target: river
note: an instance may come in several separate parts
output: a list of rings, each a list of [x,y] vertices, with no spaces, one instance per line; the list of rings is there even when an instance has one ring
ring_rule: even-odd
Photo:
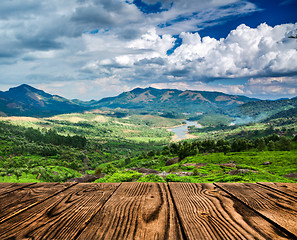
[[[186,124],[181,126],[175,127],[170,129],[171,132],[175,133],[176,137],[175,136],[175,140],[180,140],[185,139],[187,138],[186,134],[188,133],[188,126],[193,126],[193,125],[198,128],[199,128],[203,127],[199,124],[193,121],[186,121],[185,120]]]

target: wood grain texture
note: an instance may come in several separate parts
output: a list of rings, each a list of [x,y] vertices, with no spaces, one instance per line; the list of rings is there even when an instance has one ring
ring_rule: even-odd
[[[0,195],[8,193],[26,186],[32,185],[37,183],[0,183]]]
[[[39,183],[41,184],[28,185],[11,192],[8,192],[5,194],[0,195],[0,223],[6,220],[12,216],[40,202],[58,192],[62,191],[69,186],[73,185],[73,183],[60,184],[56,183]]]
[[[178,222],[167,186],[163,183],[123,183],[93,219],[87,227],[78,238],[82,240],[91,239],[142,239],[159,239],[163,240],[168,239],[172,240],[177,239],[182,239],[182,236]]]
[[[258,184],[252,183],[215,183],[215,184],[243,202],[251,208],[276,224],[276,226],[280,226],[281,228],[286,229],[290,233],[297,238],[297,204],[296,199],[280,192],[269,189]]]
[[[73,186],[39,204],[19,214],[0,224],[0,239],[35,239],[72,239],[84,229],[86,225],[97,211],[99,211],[102,206],[119,185],[120,184],[85,184],[81,183]]]
[[[288,239],[288,236],[280,231],[253,211],[240,202],[235,200],[228,194],[209,183],[200,184],[188,183],[169,183],[169,187],[173,197],[181,222],[183,228],[187,239],[199,240],[208,239],[282,239]]]
[[[262,186],[266,186],[282,192],[287,194],[293,197],[297,198],[297,183],[279,183],[265,182],[261,182],[257,184],[261,184]]]

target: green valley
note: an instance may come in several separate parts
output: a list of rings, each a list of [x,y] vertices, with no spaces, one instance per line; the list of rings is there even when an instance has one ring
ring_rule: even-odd
[[[165,128],[181,125],[182,120],[150,115],[138,115],[126,113],[125,117],[119,118],[115,111],[106,111],[99,113],[69,114],[59,115],[48,118],[28,118],[20,117],[2,118],[0,124],[1,139],[0,146],[1,166],[0,164],[1,181],[8,182],[65,181],[75,178],[85,181],[110,182],[135,181],[171,181],[194,182],[234,182],[238,181],[247,182],[266,181],[289,182],[297,182],[294,174],[297,170],[297,151],[296,122],[287,124],[283,122],[282,126],[278,126],[274,119],[266,123],[258,123],[236,126],[210,126],[197,129],[189,126],[189,132],[197,137],[179,142],[171,142],[173,133]]]
[[[69,100],[43,92],[27,85],[23,85],[6,92],[1,92],[0,110],[3,116],[0,120],[0,175],[2,182],[34,182],[38,181],[53,182],[75,181],[80,182],[126,182],[131,181],[166,182],[178,181],[185,182],[255,182],[260,181],[297,182],[297,120],[295,99],[271,101],[261,101],[241,96],[234,96],[216,92],[186,91],[148,88],[131,90],[116,97],[87,102],[76,100]],[[171,129],[184,124],[186,120],[196,121],[201,125],[193,126],[189,125],[185,134],[187,139],[177,141]]]

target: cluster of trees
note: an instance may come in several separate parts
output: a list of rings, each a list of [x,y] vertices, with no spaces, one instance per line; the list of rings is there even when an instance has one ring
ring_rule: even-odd
[[[279,137],[278,135],[274,134],[272,135],[251,140],[246,138],[236,139],[232,141],[228,141],[223,139],[217,141],[211,140],[195,141],[191,142],[187,141],[178,143],[173,143],[168,146],[165,146],[161,152],[164,155],[178,155],[180,160],[184,159],[185,157],[195,155],[198,153],[203,153],[222,152],[226,154],[228,152],[240,152],[255,149],[259,151],[263,151],[265,150],[272,151],[276,150],[281,151],[288,151],[296,147],[297,139],[296,135],[292,140],[284,136]]]
[[[41,144],[43,145],[33,142],[23,141],[15,141],[15,143],[19,142],[18,143],[20,144],[14,144],[11,148],[10,151],[11,152],[14,154],[34,154],[42,156],[54,156],[58,154],[59,150],[60,149],[56,146],[51,144]]]
[[[37,142],[48,143],[56,145],[62,145],[69,146],[81,149],[85,147],[87,143],[87,139],[83,136],[76,135],[72,136],[65,136],[58,134],[56,130],[52,129],[47,130],[45,129],[41,132],[40,130],[31,128],[27,128],[24,132],[24,134],[25,138],[31,141]]]
[[[46,130],[48,129],[42,129],[42,130],[31,128],[33,127],[27,128],[19,126],[14,126],[10,124],[4,122],[0,122],[0,134],[2,134],[2,136],[8,135],[13,137],[14,135],[18,136],[20,135],[30,142],[42,143],[56,145],[63,145],[82,149],[85,148],[85,147],[87,143],[87,139],[83,136],[76,135],[72,136],[65,136],[58,134],[56,130],[52,129]]]

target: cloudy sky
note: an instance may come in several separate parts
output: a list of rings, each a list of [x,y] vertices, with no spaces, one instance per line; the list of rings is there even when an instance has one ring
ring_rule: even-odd
[[[297,37],[297,0],[125,0],[52,0],[48,1],[32,0],[0,0],[0,90],[5,91],[12,87],[25,83],[54,94],[69,98],[78,98],[83,100],[98,99],[108,96],[113,96],[136,87],[170,88],[215,91],[268,99],[297,96]]]

